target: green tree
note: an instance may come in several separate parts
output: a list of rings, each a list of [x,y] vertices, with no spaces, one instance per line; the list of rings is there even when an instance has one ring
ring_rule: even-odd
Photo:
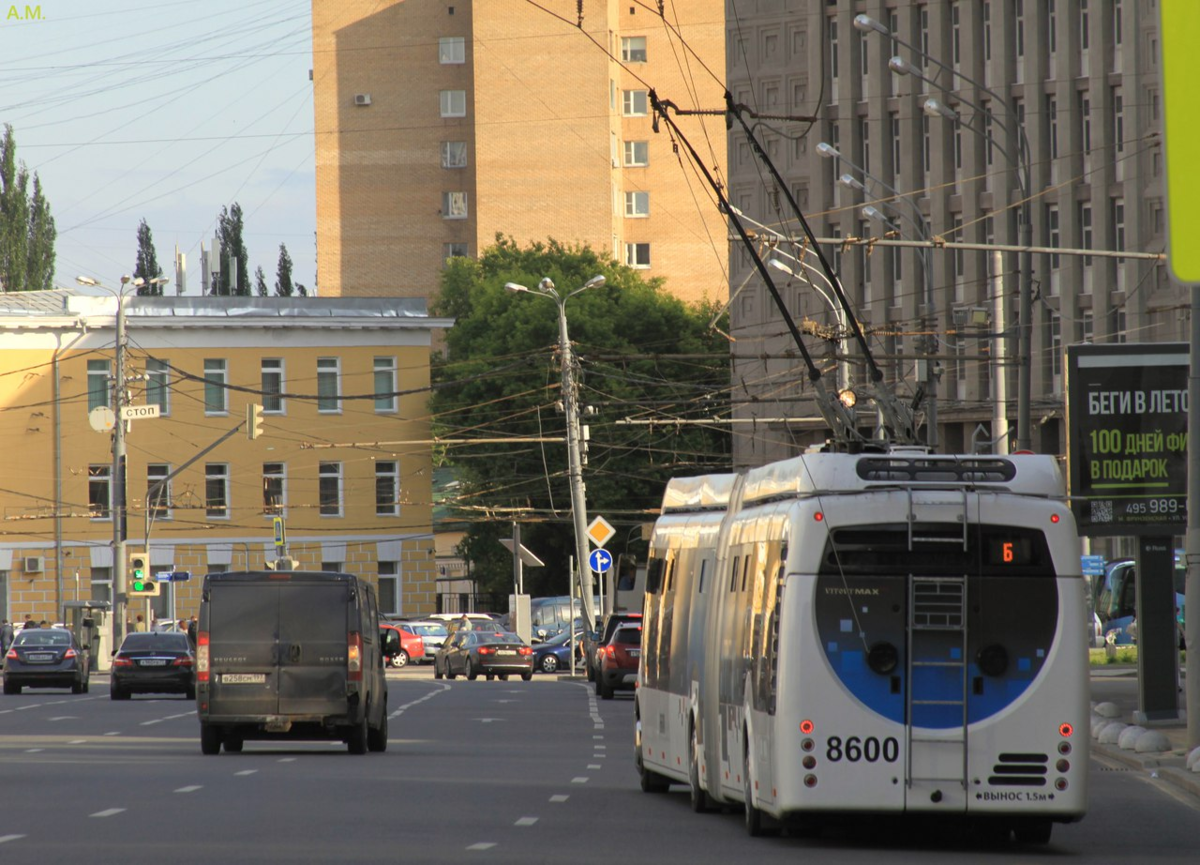
[[[293,263],[285,244],[281,243],[279,249],[279,255],[277,267],[277,275],[275,285],[276,296],[287,297],[293,296],[294,288],[292,281],[292,275]]]
[[[268,287],[265,278],[265,274],[262,267],[258,266],[255,272],[255,278],[257,296],[264,297],[268,295]]]
[[[138,251],[133,276],[144,280],[144,284],[138,287],[137,291],[138,295],[148,295],[161,296],[163,292],[162,284],[151,284],[151,280],[160,278],[163,272],[157,261],[157,257],[150,227],[144,218],[140,222],[137,232]]]
[[[214,275],[213,294],[247,296],[251,294],[251,289],[248,266],[248,256],[243,239],[244,226],[242,208],[235,202],[227,209],[223,206],[219,215],[216,235],[221,247],[221,272]],[[232,283],[232,277],[236,272],[236,288]]]
[[[15,139],[11,125],[6,124],[0,143],[0,291],[42,290],[52,287],[55,265],[55,250],[56,230],[50,207],[36,173],[32,176],[32,192],[30,192],[30,176],[24,164],[17,161]]]
[[[552,240],[520,249],[512,240],[501,237],[477,259],[449,259],[431,311],[457,320],[445,336],[445,352],[434,363],[435,390],[431,402],[436,434],[447,437],[528,438],[565,436],[565,416],[555,408],[562,396],[557,304],[550,299],[505,291],[507,281],[535,288],[548,277],[563,297],[596,275],[605,275],[607,284],[580,293],[566,303],[570,337],[578,363],[582,420],[590,429],[585,478],[589,517],[601,513],[619,529],[607,548],[616,555],[628,552],[635,525],[652,520],[668,477],[729,470],[729,434],[679,422],[728,411],[729,346],[720,333],[721,319],[711,306],[689,306],[666,292],[658,280],[644,281],[637,272],[585,247],[567,247]],[[463,516],[476,516],[459,551],[472,562],[475,577],[488,591],[508,591],[511,586],[511,555],[496,542],[512,533],[507,517],[484,517],[525,508],[522,542],[546,562],[546,568],[526,570],[526,590],[533,594],[567,594],[568,560],[575,553],[565,443],[517,443],[451,447],[447,454],[462,483]],[[662,426],[619,425],[614,422],[629,416],[663,420]]]

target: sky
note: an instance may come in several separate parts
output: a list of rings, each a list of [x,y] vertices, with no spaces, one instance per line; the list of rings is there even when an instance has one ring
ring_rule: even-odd
[[[311,70],[311,0],[44,0],[16,5],[0,0],[0,124],[13,126],[18,161],[39,176],[57,226],[55,287],[76,287],[76,276],[85,275],[113,287],[136,266],[138,224],[145,219],[151,230],[160,266],[172,280],[163,293],[177,294],[173,263],[176,246],[187,259],[186,295],[200,295],[200,247],[210,248],[221,208],[241,204],[250,274],[261,265],[273,295],[280,243],[285,243],[293,263],[293,280],[312,289],[316,282],[313,110]]]

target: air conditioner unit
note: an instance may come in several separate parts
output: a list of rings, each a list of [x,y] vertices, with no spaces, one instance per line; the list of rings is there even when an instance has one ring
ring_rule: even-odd
[[[369,94],[356,94],[354,98],[354,102],[356,106],[367,106],[371,104],[371,98]]]
[[[26,573],[39,573],[44,571],[44,557],[32,557],[25,557],[23,568]]]

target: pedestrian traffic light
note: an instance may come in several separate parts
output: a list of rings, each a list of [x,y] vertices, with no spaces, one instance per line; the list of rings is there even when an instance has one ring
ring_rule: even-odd
[[[129,554],[128,565],[128,573],[127,594],[131,596],[148,597],[160,595],[160,585],[150,572],[148,555],[142,551]]]
[[[262,434],[263,430],[263,420],[262,416],[263,406],[260,404],[248,404],[246,408],[246,425],[247,435],[250,440],[254,440]]]

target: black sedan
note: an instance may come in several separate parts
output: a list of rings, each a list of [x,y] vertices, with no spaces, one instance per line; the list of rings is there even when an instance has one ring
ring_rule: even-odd
[[[182,693],[189,699],[195,699],[195,659],[190,641],[184,632],[137,632],[128,634],[112,660],[110,694],[112,700],[128,700],[132,693]]]
[[[23,687],[68,687],[76,694],[87,692],[89,682],[88,669],[89,665],[88,652],[78,644],[70,630],[63,628],[27,628],[18,633],[5,658],[3,688],[4,694],[20,694]]]
[[[517,634],[488,630],[459,630],[454,633],[438,651],[434,660],[434,679],[448,678],[453,679],[460,674],[473,681],[482,673],[491,681],[498,676],[503,680],[507,680],[510,674],[520,674],[524,681],[532,680],[533,670],[533,650]]]

